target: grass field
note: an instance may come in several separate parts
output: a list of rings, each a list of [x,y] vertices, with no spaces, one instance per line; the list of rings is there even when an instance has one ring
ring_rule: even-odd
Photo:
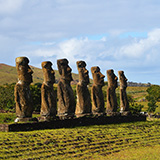
[[[65,129],[43,130],[39,131],[21,132],[11,132],[7,133],[3,132],[0,132],[0,148],[1,146],[0,155],[0,159],[29,159],[27,160],[36,159],[86,159],[147,159],[147,156],[152,159],[159,159],[158,151],[160,148],[160,121],[145,121],[147,122],[125,123],[121,124],[99,125],[84,127],[80,127]]]
[[[159,156],[160,152],[160,145],[151,146],[153,145],[149,146],[146,146],[135,148],[128,149],[127,151],[125,150],[119,152],[114,154],[108,155],[108,156],[104,158],[105,157],[100,157],[98,158],[104,160],[102,159],[117,160],[159,160],[160,158]]]

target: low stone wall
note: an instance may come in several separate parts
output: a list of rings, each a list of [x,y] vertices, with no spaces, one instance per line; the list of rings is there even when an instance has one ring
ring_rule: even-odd
[[[85,117],[69,119],[61,120],[56,120],[49,122],[44,122],[22,123],[4,124],[0,124],[0,130],[3,131],[7,132],[12,131],[12,132],[19,131],[26,131],[39,130],[48,129],[65,128],[69,128],[79,126],[99,125],[112,124],[122,123],[129,122],[142,121],[146,121],[146,116],[140,115],[138,116],[111,116],[93,117]]]

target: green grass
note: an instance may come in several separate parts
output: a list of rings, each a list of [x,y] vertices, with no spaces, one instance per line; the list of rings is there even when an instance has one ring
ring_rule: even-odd
[[[16,118],[16,113],[0,113],[0,124],[4,124],[13,123]],[[40,114],[33,114],[32,118],[33,117],[40,117]]]
[[[123,156],[123,151],[127,156],[127,153],[132,153],[135,157],[139,156],[136,153],[134,154],[134,148],[139,150],[144,150],[144,147],[152,146],[156,147],[151,151],[157,155],[157,150],[160,146],[160,121],[147,121],[145,122],[127,123],[119,124],[115,124],[84,127],[79,127],[66,129],[62,128],[62,129],[47,130],[24,132],[11,132],[7,133],[3,132],[0,132],[0,148],[1,146],[0,155],[0,159],[63,159],[106,159],[109,155],[113,156],[118,153]],[[154,159],[154,155],[150,156]]]
[[[2,124],[14,122],[14,121],[16,118],[16,114],[14,113],[0,113],[0,123]]]
[[[117,153],[109,155],[105,158],[103,156],[98,158],[98,159],[102,159],[105,160],[103,159],[116,160],[159,160],[160,158],[159,156],[160,152],[159,153],[160,149],[160,145],[157,145],[153,146],[146,146],[144,147],[132,148],[126,151],[126,150],[121,151]]]

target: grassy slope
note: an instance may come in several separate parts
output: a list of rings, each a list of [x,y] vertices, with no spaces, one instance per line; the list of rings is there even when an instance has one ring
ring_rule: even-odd
[[[1,146],[0,155],[0,159],[63,159],[110,159],[112,156],[112,159],[132,159],[133,156],[135,160],[136,159],[146,159],[147,155],[152,159],[158,159],[158,150],[160,147],[160,121],[156,121],[150,122],[149,121],[145,122],[127,123],[121,124],[115,124],[94,126],[63,129],[46,130],[38,131],[24,132],[4,133],[0,132],[0,148]],[[146,154],[137,154],[142,152],[143,150]],[[151,155],[147,154],[147,152],[152,154]],[[146,151],[144,147],[146,147],[147,151]],[[154,147],[152,150],[152,146]]]
[[[10,84],[11,83],[16,83],[17,81],[17,72],[15,67],[0,63],[0,85],[2,85],[6,83]],[[38,68],[31,66],[32,69],[34,73],[33,74],[33,83],[42,83],[43,81],[43,74],[41,69],[39,68]],[[59,80],[60,77],[58,72],[59,71],[55,70],[55,75],[57,80]],[[73,79],[76,80],[78,80],[78,74],[73,73],[72,76],[73,74]]]

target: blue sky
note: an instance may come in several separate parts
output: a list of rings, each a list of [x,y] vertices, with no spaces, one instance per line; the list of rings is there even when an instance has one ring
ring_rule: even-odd
[[[124,70],[125,74],[129,81],[158,84],[160,85],[160,23],[159,19],[160,15],[160,0],[136,0],[132,1],[124,0],[47,0],[0,0],[0,59],[0,63],[4,63],[10,65],[15,66],[15,58],[21,56],[27,56],[30,60],[30,65],[32,65],[40,68],[42,61],[50,60],[53,64],[53,69],[57,69],[56,60],[62,58],[67,58],[74,73],[77,73],[76,61],[81,60],[86,61],[88,71],[93,66],[99,66],[103,74],[106,75],[106,70],[110,69],[114,69],[116,76],[119,70]]]

